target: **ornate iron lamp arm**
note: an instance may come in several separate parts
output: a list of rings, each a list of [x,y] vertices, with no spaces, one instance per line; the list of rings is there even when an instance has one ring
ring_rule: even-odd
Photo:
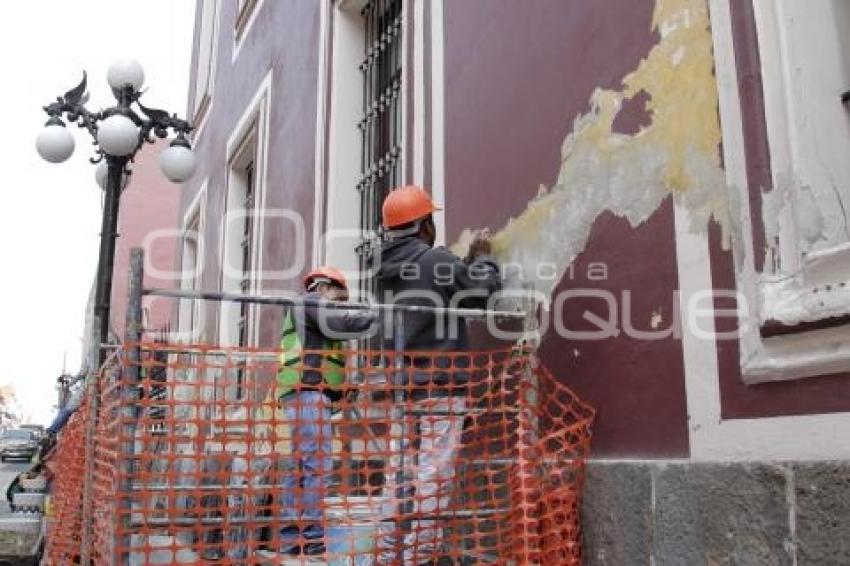
[[[63,114],[69,122],[76,123],[79,127],[87,129],[92,136],[96,136],[97,130],[97,124],[104,116],[100,113],[90,112],[84,105],[88,101],[87,84],[87,76],[85,71],[81,83],[43,108],[49,117],[48,124],[63,124],[61,119]]]
[[[96,141],[99,122],[114,115],[119,114],[129,118],[139,129],[139,143],[128,159],[132,162],[135,155],[144,143],[155,143],[155,137],[162,139],[167,138],[170,131],[177,134],[178,143],[189,145],[186,137],[193,129],[189,122],[165,111],[146,107],[140,101],[143,92],[134,92],[130,89],[113,91],[118,102],[116,106],[97,112],[91,112],[85,106],[89,96],[87,90],[87,76],[84,71],[82,82],[43,108],[49,117],[47,124],[64,124],[62,117],[81,128],[85,128]],[[103,159],[103,151],[97,148],[95,158],[90,159],[94,164]],[[142,115],[133,108],[133,104],[137,105]]]
[[[154,143],[155,139],[151,136],[152,132],[158,138],[163,139],[168,136],[168,131],[171,130],[178,134],[178,139],[185,140],[185,136],[191,132],[192,126],[185,120],[178,118],[176,114],[170,115],[163,110],[148,108],[143,105],[137,100],[137,104],[141,111],[147,118],[140,123],[140,139],[148,143]]]

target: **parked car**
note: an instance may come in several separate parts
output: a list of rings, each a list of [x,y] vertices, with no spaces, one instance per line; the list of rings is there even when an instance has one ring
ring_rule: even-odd
[[[4,462],[8,459],[17,458],[30,460],[34,456],[38,449],[38,439],[33,431],[25,429],[10,429],[3,432],[0,436],[0,461]]]
[[[39,440],[45,436],[45,428],[43,425],[29,424],[20,425],[20,429],[28,430],[33,432],[36,436],[36,440]]]

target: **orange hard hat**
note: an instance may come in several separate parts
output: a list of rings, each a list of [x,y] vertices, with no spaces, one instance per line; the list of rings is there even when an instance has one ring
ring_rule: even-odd
[[[304,285],[305,289],[309,289],[314,280],[318,278],[325,278],[337,284],[347,290],[347,282],[342,272],[334,267],[328,266],[322,266],[311,271],[304,277]]]
[[[382,209],[382,223],[385,229],[395,228],[426,217],[440,208],[435,205],[430,196],[423,188],[416,186],[404,186],[391,191],[384,201]]]

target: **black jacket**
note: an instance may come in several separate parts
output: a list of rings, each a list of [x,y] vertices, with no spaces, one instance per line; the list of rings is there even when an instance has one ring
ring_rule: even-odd
[[[502,287],[498,265],[489,256],[481,256],[468,265],[445,248],[434,248],[412,235],[385,243],[381,252],[381,263],[377,272],[381,302],[439,307],[485,308],[490,296]],[[455,315],[434,314],[429,312],[404,314],[404,351],[428,351],[461,352],[469,349],[469,345],[465,320]],[[420,375],[414,375],[415,382],[432,381],[440,383],[450,378],[443,372],[430,378]],[[449,367],[458,365],[447,357],[434,360],[435,365]],[[413,357],[412,365],[419,367],[429,363],[429,359]],[[394,350],[394,342],[391,336],[385,336],[385,349]],[[464,381],[463,377],[457,374],[452,381]],[[392,324],[385,320],[384,329],[392,328]]]
[[[325,340],[340,341],[348,341],[368,334],[378,316],[375,311],[338,308],[333,307],[339,303],[331,303],[314,291],[303,296],[304,306],[291,306],[294,325],[305,351],[322,350]],[[315,353],[305,353],[303,359],[304,369],[301,380],[305,385],[318,386],[323,383],[321,372],[310,368],[320,368],[322,364],[322,355]]]

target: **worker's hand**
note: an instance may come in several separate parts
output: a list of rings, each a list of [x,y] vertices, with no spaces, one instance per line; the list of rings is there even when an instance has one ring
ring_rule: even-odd
[[[486,255],[490,254],[492,250],[491,235],[488,228],[485,228],[477,232],[469,246],[467,255],[464,260],[465,263],[470,264],[478,257],[482,255]]]

